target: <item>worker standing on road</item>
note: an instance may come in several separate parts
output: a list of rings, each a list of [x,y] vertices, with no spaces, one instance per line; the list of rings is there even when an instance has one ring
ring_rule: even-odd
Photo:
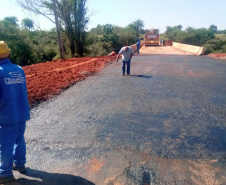
[[[10,50],[7,45],[4,41],[0,41],[0,184],[6,184],[15,181],[12,171],[12,169],[20,172],[21,173],[25,173],[26,153],[26,145],[24,137],[25,127],[26,127],[25,122],[30,119],[30,113],[28,101],[26,81],[24,72],[22,68],[14,64],[12,64],[9,58],[10,56]]]
[[[125,74],[125,68],[127,64],[127,76],[131,75],[130,74],[130,65],[132,57],[134,53],[133,49],[129,46],[124,46],[126,47],[122,47],[116,59],[116,61],[117,63],[120,56],[121,54],[122,56],[122,76],[126,75]]]
[[[136,45],[137,47],[137,53],[139,54],[140,45],[140,41],[138,37],[137,39]]]

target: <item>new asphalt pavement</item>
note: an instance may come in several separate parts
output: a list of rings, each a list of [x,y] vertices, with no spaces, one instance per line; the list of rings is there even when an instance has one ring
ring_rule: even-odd
[[[226,180],[226,61],[203,56],[181,55],[137,55],[131,60],[131,76],[121,76],[121,60],[110,64],[101,71],[77,83],[56,96],[31,110],[31,120],[27,122],[26,138],[27,148],[27,174],[21,175],[15,171],[15,175],[19,182],[25,185],[31,184],[44,185],[137,185],[164,184],[176,184],[180,185],[193,184],[201,185],[206,184],[224,184]]]

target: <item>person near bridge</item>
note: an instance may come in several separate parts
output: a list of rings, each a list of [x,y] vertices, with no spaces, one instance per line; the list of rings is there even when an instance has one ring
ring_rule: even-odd
[[[137,38],[136,47],[137,45],[137,54],[139,54],[140,44],[140,40],[141,39]]]
[[[7,45],[4,41],[0,41],[0,184],[6,184],[16,180],[13,175],[12,169],[19,171],[21,173],[25,173],[26,153],[26,145],[24,137],[25,127],[26,127],[25,122],[30,119],[30,115],[25,74],[22,68],[12,63],[9,58],[10,54],[10,50]],[[17,184],[17,182],[14,183]]]
[[[117,63],[120,56],[121,54],[122,56],[122,76],[126,75],[125,74],[125,69],[127,66],[127,74],[129,77],[130,73],[130,66],[132,57],[134,53],[133,49],[129,46],[124,46],[126,47],[122,47],[116,59],[116,61]]]

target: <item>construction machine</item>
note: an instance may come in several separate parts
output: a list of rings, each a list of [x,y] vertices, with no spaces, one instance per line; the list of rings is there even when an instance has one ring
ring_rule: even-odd
[[[146,32],[145,35],[144,42],[145,46],[158,46],[160,45],[159,40],[159,29],[151,29],[151,31]]]

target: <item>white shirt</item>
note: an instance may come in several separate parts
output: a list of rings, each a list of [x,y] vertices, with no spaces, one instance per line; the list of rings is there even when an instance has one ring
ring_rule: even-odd
[[[129,48],[127,49],[129,50],[125,51],[126,46],[122,48],[119,52],[119,54],[123,55],[122,56],[122,60],[127,61],[129,61],[131,59],[131,55],[135,54],[134,53],[133,49],[131,47],[127,46]]]

